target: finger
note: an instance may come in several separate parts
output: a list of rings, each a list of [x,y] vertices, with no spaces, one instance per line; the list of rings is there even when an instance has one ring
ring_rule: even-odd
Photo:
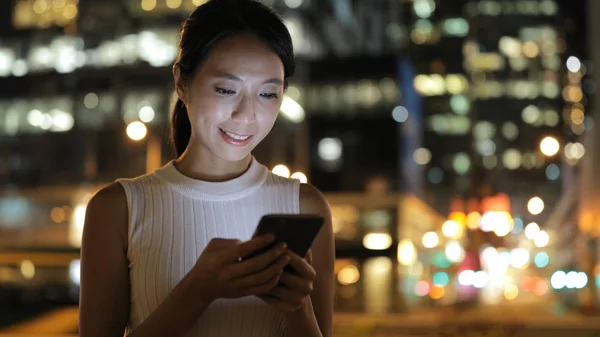
[[[240,277],[256,273],[267,268],[272,264],[286,252],[285,246],[282,244],[274,247],[263,253],[259,255],[235,264],[232,270],[232,274],[237,277]],[[289,261],[289,255],[285,262],[286,265]]]
[[[313,250],[309,249],[305,257],[305,259],[306,259],[308,263],[312,265],[313,258],[312,255],[312,251]]]
[[[279,273],[274,276],[267,280],[267,281],[257,285],[251,286],[244,289],[246,290],[242,290],[242,293],[247,296],[250,295],[264,295],[268,293],[274,288],[276,287],[279,282],[280,277],[281,273]]]
[[[240,242],[242,241],[235,239],[215,238],[211,239],[207,246],[207,248],[223,248],[228,247],[242,243]]]
[[[251,240],[240,243],[236,246],[236,248],[231,250],[229,257],[229,261],[237,261],[240,257],[245,257],[258,250],[263,249],[271,245],[275,242],[275,236],[272,234],[266,234],[251,239]]]
[[[289,261],[289,256],[281,256],[275,263],[269,267],[258,272],[241,278],[236,281],[236,286],[241,289],[253,288],[262,285],[270,280],[275,277],[279,279],[283,272],[283,268]]]
[[[312,281],[309,281],[293,274],[287,273],[284,272],[281,276],[279,280],[282,284],[291,289],[305,295],[309,295],[313,290],[313,286]]]
[[[294,270],[298,274],[302,277],[308,279],[312,280],[316,277],[316,273],[312,266],[304,259],[298,255],[290,251],[288,253],[291,257],[290,261],[290,265]]]
[[[296,311],[299,307],[296,307],[292,304],[270,295],[263,295],[258,297],[268,304],[277,309],[281,311],[288,312],[292,312]]]
[[[277,286],[270,291],[268,295],[276,298],[291,305],[294,310],[301,305],[305,296],[304,294],[301,294],[289,288]]]

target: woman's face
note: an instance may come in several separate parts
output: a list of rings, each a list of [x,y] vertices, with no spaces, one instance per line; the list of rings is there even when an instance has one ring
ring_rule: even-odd
[[[183,83],[176,72],[176,81],[179,95],[186,104],[192,128],[192,134],[189,147],[193,151],[208,151],[213,155],[227,161],[238,161],[247,157],[251,152],[270,132],[278,115],[284,92],[284,68],[281,60],[265,43],[249,35],[237,35],[224,40],[215,45],[206,61],[197,71],[193,79],[187,83]]]

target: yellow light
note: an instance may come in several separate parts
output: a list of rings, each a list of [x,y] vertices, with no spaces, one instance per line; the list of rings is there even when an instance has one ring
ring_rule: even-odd
[[[36,0],[33,5],[33,9],[36,14],[41,14],[48,10],[49,6],[46,0]]]
[[[530,58],[533,58],[537,57],[539,53],[539,49],[538,45],[533,42],[529,41],[528,41],[523,44],[523,46],[522,50],[524,55]]]
[[[25,279],[32,279],[35,275],[35,266],[32,261],[28,260],[23,260],[21,263],[20,268],[21,273]]]
[[[166,4],[168,5],[166,6],[172,9],[175,9],[180,7],[182,3],[182,0],[167,0]]]
[[[545,137],[540,143],[540,149],[543,154],[549,157],[556,155],[559,151],[560,150],[560,146],[559,141],[552,137]]]
[[[308,180],[305,174],[301,172],[296,172],[291,175],[292,180],[293,179],[296,179],[300,181],[302,183],[307,183]]]
[[[467,227],[472,230],[478,229],[480,224],[481,218],[481,214],[478,212],[470,212],[467,216]]]
[[[583,124],[585,115],[582,109],[574,108],[571,111],[571,122],[576,125],[580,125]]]
[[[280,165],[276,165],[272,170],[272,174],[273,172],[274,174],[282,177],[289,178],[290,176],[290,171],[288,167],[282,164],[278,164]]]
[[[348,285],[356,283],[359,279],[360,277],[360,273],[357,267],[353,265],[347,265],[341,270],[340,271],[337,276],[338,282],[343,285]]]
[[[386,233],[370,233],[365,235],[363,239],[363,246],[370,250],[384,250],[390,247],[392,243],[392,239],[390,235]]]
[[[73,4],[69,4],[65,6],[63,10],[63,15],[67,20],[71,20],[75,18],[77,16],[78,12],[77,6]]]
[[[51,217],[52,221],[56,223],[60,223],[64,221],[66,217],[66,215],[64,209],[61,207],[54,207],[51,211]]]
[[[506,286],[504,291],[504,295],[507,300],[513,300],[518,297],[519,292],[518,288],[514,284],[510,284]]]
[[[156,0],[142,0],[141,2],[141,6],[144,11],[151,11],[156,8],[157,2]]]
[[[538,197],[534,197],[529,200],[529,201],[527,205],[527,208],[529,212],[533,215],[537,215],[543,212],[545,206],[543,200]]]
[[[146,126],[142,122],[137,121],[130,123],[127,127],[126,132],[129,138],[135,141],[137,141],[141,140],[145,138],[147,134],[147,130]]]
[[[425,248],[432,248],[436,247],[439,243],[439,237],[437,233],[433,232],[428,232],[424,234],[422,239],[422,243]]]
[[[417,257],[417,253],[416,249],[414,245],[411,241],[407,239],[402,239],[398,245],[397,255],[397,259],[400,264],[405,266],[409,266],[415,263]]]
[[[452,220],[457,222],[458,224],[462,226],[466,226],[467,222],[467,215],[463,212],[451,212],[448,216],[448,220]]]
[[[58,10],[62,8],[66,5],[67,1],[68,0],[53,0],[53,8],[57,10]]]
[[[204,4],[208,1],[206,0],[192,0],[192,2],[195,6],[199,6]]]
[[[460,224],[453,220],[447,220],[442,226],[442,232],[446,237],[453,238],[457,238],[460,234]]]

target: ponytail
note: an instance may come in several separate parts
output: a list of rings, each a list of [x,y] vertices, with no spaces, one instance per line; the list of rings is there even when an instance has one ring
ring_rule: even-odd
[[[171,123],[170,138],[171,147],[176,157],[180,157],[187,148],[191,135],[191,125],[186,106],[182,100],[178,98],[173,110]]]

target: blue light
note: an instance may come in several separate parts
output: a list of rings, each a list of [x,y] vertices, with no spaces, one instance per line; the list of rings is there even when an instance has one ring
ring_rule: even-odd
[[[546,171],[546,175],[549,180],[557,180],[560,176],[560,167],[555,164],[551,164],[547,166]]]
[[[446,268],[450,267],[451,263],[447,258],[444,252],[439,252],[435,255],[434,260],[435,265],[436,265],[441,268]]]
[[[600,275],[599,273],[596,277],[596,285],[599,289],[600,287]]]
[[[449,284],[449,277],[447,273],[443,272],[438,272],[434,274],[433,279],[433,284],[437,286],[444,287]]]
[[[549,262],[549,257],[547,253],[545,252],[540,252],[535,256],[534,261],[535,265],[539,268],[543,268],[547,266]]]
[[[517,234],[521,232],[523,230],[524,226],[523,220],[520,218],[516,217],[513,219],[514,225],[512,232],[512,233]]]

